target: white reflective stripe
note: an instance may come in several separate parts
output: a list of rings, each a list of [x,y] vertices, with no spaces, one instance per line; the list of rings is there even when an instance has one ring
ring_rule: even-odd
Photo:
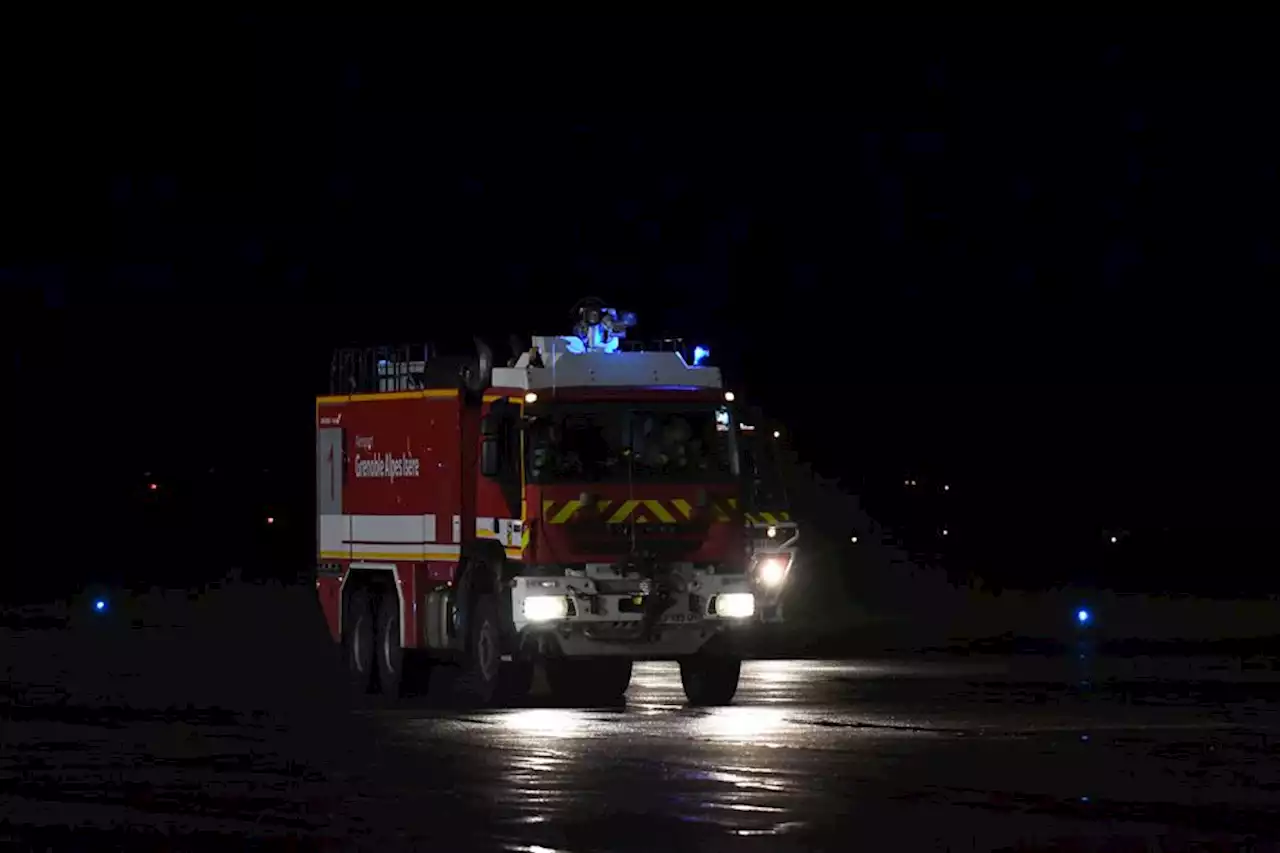
[[[320,515],[319,520],[319,551],[326,553],[349,552],[349,543],[351,536],[351,516],[345,515]]]
[[[319,517],[319,550],[326,553],[353,550],[382,550],[381,545],[428,545],[437,541],[436,518],[435,514],[394,515],[324,514]],[[376,545],[380,547],[371,549],[364,545]]]
[[[420,543],[437,541],[435,514],[423,514],[421,515],[351,515],[351,533],[349,538],[352,543],[371,542],[378,543],[389,542]]]
[[[518,519],[486,517],[476,517],[476,534],[478,538],[497,540],[505,547],[519,549],[522,544],[523,523]]]
[[[455,514],[452,518],[452,541],[455,543],[459,543],[462,541],[461,536],[461,516]]]
[[[387,560],[391,559],[409,561],[456,561],[460,556],[461,547],[457,545],[425,543],[412,545],[386,544],[377,544],[361,545],[354,547],[351,553],[351,560]]]

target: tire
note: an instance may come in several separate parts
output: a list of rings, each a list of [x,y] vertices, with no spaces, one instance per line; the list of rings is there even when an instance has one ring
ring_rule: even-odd
[[[501,633],[497,606],[493,595],[485,594],[477,598],[467,623],[469,627],[466,650],[460,669],[453,680],[451,692],[455,700],[468,705],[486,706],[491,704],[497,694],[501,668]]]
[[[529,661],[513,661],[501,664],[497,694],[499,701],[506,703],[512,703],[521,701],[527,698],[532,689],[535,670],[533,662]]]
[[[632,660],[625,658],[595,658],[577,659],[552,657],[545,661],[547,679],[553,695],[557,701],[575,704],[598,705],[613,705],[622,702],[632,676]]]
[[[383,697],[389,699],[400,699],[406,683],[405,673],[406,655],[401,643],[400,628],[401,617],[398,597],[385,593],[379,597],[377,610],[376,655],[379,688]]]
[[[718,706],[730,704],[736,693],[740,677],[741,659],[737,657],[716,655],[696,655],[680,661],[681,680],[688,703],[693,706]]]
[[[352,691],[358,695],[368,694],[373,690],[374,674],[376,670],[375,655],[376,638],[374,616],[371,599],[365,591],[356,589],[348,598],[342,645],[347,676]]]

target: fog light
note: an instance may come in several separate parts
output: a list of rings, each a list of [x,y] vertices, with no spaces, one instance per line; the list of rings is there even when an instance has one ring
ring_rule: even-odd
[[[563,596],[536,595],[525,598],[523,604],[523,616],[530,621],[548,621],[568,617],[568,599]]]
[[[770,587],[776,587],[782,584],[786,576],[786,564],[781,558],[771,557],[761,561],[757,569],[759,581],[764,585]]]
[[[754,598],[753,593],[729,593],[717,595],[715,602],[715,609],[716,615],[725,618],[746,618],[751,616],[755,613]]]

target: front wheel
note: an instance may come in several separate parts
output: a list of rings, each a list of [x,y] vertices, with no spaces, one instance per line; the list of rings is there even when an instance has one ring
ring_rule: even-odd
[[[697,655],[680,661],[681,680],[689,704],[696,706],[716,706],[729,704],[735,696],[740,676],[741,661],[738,657],[710,655]]]
[[[505,703],[516,703],[525,700],[531,692],[534,680],[535,670],[533,662],[518,660],[500,664],[499,677],[496,693],[500,702]]]
[[[551,657],[544,661],[548,683],[557,700],[573,703],[609,705],[622,702],[632,676],[632,660],[625,658],[596,658],[576,659]]]
[[[492,702],[497,692],[501,668],[501,633],[497,606],[493,595],[482,595],[476,601],[469,619],[469,633],[466,652],[461,667],[452,685],[453,698],[465,704],[485,706]]]

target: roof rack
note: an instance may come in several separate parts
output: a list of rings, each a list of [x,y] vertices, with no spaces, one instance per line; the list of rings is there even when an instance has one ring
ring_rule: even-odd
[[[334,351],[331,361],[330,394],[384,393],[421,390],[433,388],[458,388],[463,370],[475,359],[436,357],[428,344],[402,344],[365,347],[340,348]]]

